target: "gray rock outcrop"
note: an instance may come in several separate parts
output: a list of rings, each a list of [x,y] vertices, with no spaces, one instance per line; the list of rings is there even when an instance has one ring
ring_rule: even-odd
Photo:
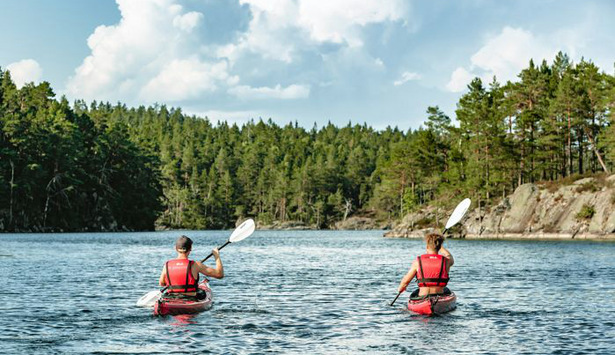
[[[571,239],[608,239],[615,240],[615,174],[605,179],[587,178],[578,180],[571,184],[550,189],[536,184],[525,184],[518,187],[513,194],[505,198],[496,205],[489,208],[475,208],[468,213],[461,225],[453,236],[464,238],[504,238]],[[385,236],[392,237],[420,237],[425,233],[411,227],[409,222],[417,218],[418,214],[406,217]]]

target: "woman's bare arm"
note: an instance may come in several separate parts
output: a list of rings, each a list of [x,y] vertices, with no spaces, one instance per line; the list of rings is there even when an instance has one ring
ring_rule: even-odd
[[[398,292],[402,292],[405,291],[408,285],[416,275],[417,269],[416,261],[414,261],[410,269],[407,274],[403,277],[400,283],[398,290]]]
[[[443,247],[440,248],[439,254],[443,256],[448,259],[448,264],[447,262],[449,269],[454,263],[454,259],[452,255],[448,250]]]

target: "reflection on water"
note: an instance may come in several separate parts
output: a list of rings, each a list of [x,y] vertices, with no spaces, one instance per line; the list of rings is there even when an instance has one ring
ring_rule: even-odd
[[[170,316],[173,322],[169,324],[173,326],[186,326],[192,324],[198,324],[198,322],[195,315],[188,314],[186,315],[178,315]]]
[[[171,256],[175,238],[183,232],[96,234],[1,235],[0,246],[2,284],[0,328],[1,353],[190,353],[210,351],[214,353],[407,353],[569,353],[573,352],[614,353],[615,346],[615,244],[579,242],[448,241],[447,246],[455,256],[456,263],[452,270],[450,286],[458,295],[458,308],[449,314],[429,318],[412,314],[404,310],[407,294],[401,297],[395,307],[387,306],[396,294],[397,284],[423,246],[421,241],[383,239],[380,232],[256,232],[255,236],[222,250],[227,278],[211,281],[215,302],[212,310],[196,315],[154,318],[151,309],[135,308],[136,299],[155,288],[162,265]],[[228,232],[187,232],[195,240],[194,258],[203,257],[228,238]]]

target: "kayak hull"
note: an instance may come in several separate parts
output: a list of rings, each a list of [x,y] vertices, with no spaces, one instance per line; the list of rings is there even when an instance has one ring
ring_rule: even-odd
[[[154,315],[158,316],[186,314],[192,314],[202,312],[210,309],[213,305],[213,294],[206,281],[198,285],[199,289],[205,294],[204,298],[197,300],[177,298],[168,298],[162,297],[154,304]]]
[[[431,295],[420,298],[411,298],[408,302],[408,310],[409,310],[418,314],[427,315],[441,314],[449,312],[456,308],[456,296],[454,292],[450,292],[449,294]]]

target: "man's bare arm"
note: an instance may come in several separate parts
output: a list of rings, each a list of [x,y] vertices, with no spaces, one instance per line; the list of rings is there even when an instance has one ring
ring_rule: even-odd
[[[159,278],[159,285],[162,286],[167,286],[166,277],[165,278],[166,270],[166,263],[164,267]]]
[[[224,277],[224,270],[223,265],[219,256],[217,248],[213,252],[215,258],[216,264],[216,268],[212,268],[205,265],[199,262],[196,262],[197,267],[199,272],[207,276],[215,278],[220,279]]]
[[[215,268],[209,267],[199,262],[196,263],[199,273],[200,273],[207,276],[215,278],[220,279],[224,277],[224,273],[223,270],[222,270],[217,267]]]

